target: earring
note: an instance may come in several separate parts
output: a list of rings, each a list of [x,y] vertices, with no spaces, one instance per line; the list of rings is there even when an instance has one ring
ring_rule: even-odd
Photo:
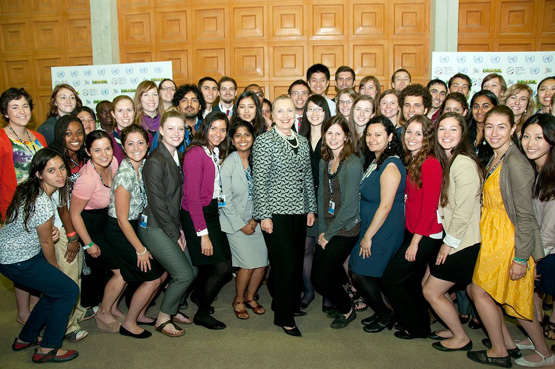
[[[388,144],[388,149],[391,149],[391,140]]]

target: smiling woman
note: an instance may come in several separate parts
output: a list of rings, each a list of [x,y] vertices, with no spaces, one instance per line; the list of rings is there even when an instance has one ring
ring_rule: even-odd
[[[53,90],[50,102],[50,110],[46,121],[41,124],[37,131],[46,137],[46,142],[50,145],[54,140],[54,130],[55,122],[62,116],[71,114],[76,107],[82,106],[82,102],[76,91],[71,85],[65,84],[58,84]]]

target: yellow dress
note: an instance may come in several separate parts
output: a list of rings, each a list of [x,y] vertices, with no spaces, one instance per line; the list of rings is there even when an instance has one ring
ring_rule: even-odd
[[[535,265],[532,257],[528,260],[529,269],[523,278],[513,281],[508,274],[515,255],[515,229],[507,214],[503,202],[499,183],[501,164],[485,182],[483,190],[483,205],[480,223],[481,239],[481,246],[473,276],[473,282],[483,289],[497,302],[503,306],[507,314],[519,318],[532,320],[533,314],[534,272]]]

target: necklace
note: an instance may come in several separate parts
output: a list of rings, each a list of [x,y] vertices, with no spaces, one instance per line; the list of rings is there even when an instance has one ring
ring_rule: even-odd
[[[36,152],[36,149],[34,144],[27,129],[25,127],[25,131],[29,140],[30,144],[31,148],[32,146],[32,152],[29,146],[30,145],[26,145],[24,140],[20,138],[20,137],[11,126],[12,125],[8,124],[8,127],[11,132],[16,136],[19,141],[23,143],[23,144],[29,151],[33,156]]]
[[[100,172],[97,170],[96,169],[93,162],[92,161],[91,159],[91,165],[95,170],[98,174],[100,178],[101,182],[102,183],[104,187],[109,188],[111,188],[111,185],[109,186],[105,184],[102,176]]]
[[[504,158],[506,154],[506,152],[505,152],[494,166],[491,168],[486,177],[486,181],[490,176],[496,169]],[[490,162],[490,165],[493,161],[493,157]]]
[[[291,135],[289,135],[289,136],[282,133],[278,130],[276,128],[277,133],[279,134],[281,138],[283,138],[285,142],[286,142],[293,148],[298,148],[299,144],[298,140],[295,138],[297,138],[295,133],[293,132],[295,131],[291,131]],[[292,143],[293,140],[295,140],[295,144]]]

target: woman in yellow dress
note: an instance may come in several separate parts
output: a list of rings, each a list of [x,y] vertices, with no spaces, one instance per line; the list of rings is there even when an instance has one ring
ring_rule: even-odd
[[[516,128],[512,111],[507,106],[497,106],[488,112],[485,118],[484,136],[489,145],[493,148],[494,154],[487,168],[487,175],[483,190],[483,205],[480,227],[482,238],[481,248],[474,272],[470,292],[490,338],[483,343],[491,349],[487,351],[472,351],[466,354],[473,361],[496,366],[511,367],[511,357],[520,358],[521,354],[511,337],[505,324],[502,309],[508,314],[517,318],[535,345],[537,356],[544,363],[555,359],[555,355],[548,349],[533,308],[534,276],[535,261],[544,256],[539,228],[535,219],[532,203],[532,184],[534,177],[533,169],[527,160],[512,143],[511,138]],[[527,364],[537,364],[523,359]]]

